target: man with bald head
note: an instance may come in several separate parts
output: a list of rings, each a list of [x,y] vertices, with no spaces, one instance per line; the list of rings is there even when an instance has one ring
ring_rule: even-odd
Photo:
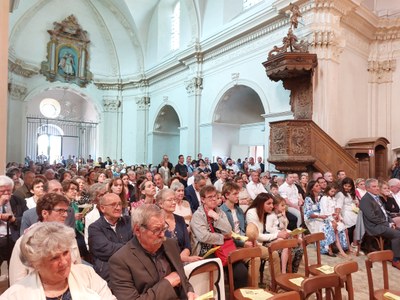
[[[109,272],[108,261],[111,256],[132,238],[132,232],[130,218],[129,216],[122,216],[123,204],[119,196],[113,193],[106,193],[104,196],[100,197],[99,203],[97,207],[101,213],[100,218],[89,226],[88,239],[90,253],[92,254],[93,258],[94,269],[104,280],[109,281]]]

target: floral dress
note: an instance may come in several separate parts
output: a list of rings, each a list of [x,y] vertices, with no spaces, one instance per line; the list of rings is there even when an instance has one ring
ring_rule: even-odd
[[[311,215],[316,214],[314,215],[319,215],[321,210],[320,209],[320,202],[314,202],[310,197],[306,197],[304,204],[304,212],[305,222],[308,228],[311,233],[323,232],[325,235],[325,240],[320,241],[321,251],[322,254],[325,254],[329,252],[329,245],[335,242],[335,235],[334,230],[329,219],[311,218]]]
[[[320,213],[323,215],[327,215],[329,216],[328,220],[332,223],[334,219],[333,215],[335,212],[336,204],[336,200],[329,196],[323,196],[320,201],[320,209],[321,209]],[[338,231],[339,241],[341,245],[342,249],[346,250],[348,249],[348,245],[346,235],[346,227],[344,223],[342,222],[341,217],[340,218],[339,222],[337,222],[338,225],[337,229]]]

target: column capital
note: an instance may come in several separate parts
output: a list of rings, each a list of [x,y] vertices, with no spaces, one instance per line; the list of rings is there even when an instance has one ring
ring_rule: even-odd
[[[27,87],[21,84],[9,83],[8,89],[9,87],[10,98],[14,100],[18,100],[23,101],[27,93]]]
[[[140,109],[148,109],[150,105],[150,97],[148,96],[144,96],[142,97],[137,97],[136,100],[137,108]]]
[[[368,71],[370,76],[369,78],[369,82],[374,83],[385,83],[392,82],[393,80],[392,76],[394,71],[395,71],[396,66],[396,62],[393,58],[393,60],[388,60],[376,61],[372,60],[368,61]]]
[[[185,84],[186,90],[189,96],[196,95],[194,94],[200,93],[203,88],[203,78],[201,77],[194,77],[190,79],[186,81],[185,80]]]
[[[122,103],[118,98],[114,99],[106,98],[107,99],[103,99],[103,110],[106,112],[118,112],[119,108],[120,108]]]

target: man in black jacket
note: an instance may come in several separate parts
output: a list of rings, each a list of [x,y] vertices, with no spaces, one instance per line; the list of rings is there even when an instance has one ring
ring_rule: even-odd
[[[130,217],[126,216],[121,217],[123,207],[120,197],[113,193],[106,193],[100,200],[98,207],[102,214],[99,219],[89,226],[89,237],[88,235],[89,250],[93,257],[95,270],[104,280],[109,281],[109,272],[108,261],[111,256],[132,238],[132,233]]]

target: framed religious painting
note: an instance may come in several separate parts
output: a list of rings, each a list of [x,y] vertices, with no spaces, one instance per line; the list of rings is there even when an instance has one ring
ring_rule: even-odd
[[[92,75],[88,68],[88,61],[89,57],[88,52],[88,48],[90,41],[87,36],[87,32],[82,29],[73,14],[65,19],[61,23],[55,22],[53,30],[47,30],[50,35],[50,40],[47,45],[47,61],[42,62],[41,68],[41,72],[50,82],[58,81],[77,84],[81,87],[85,87],[92,79]]]

